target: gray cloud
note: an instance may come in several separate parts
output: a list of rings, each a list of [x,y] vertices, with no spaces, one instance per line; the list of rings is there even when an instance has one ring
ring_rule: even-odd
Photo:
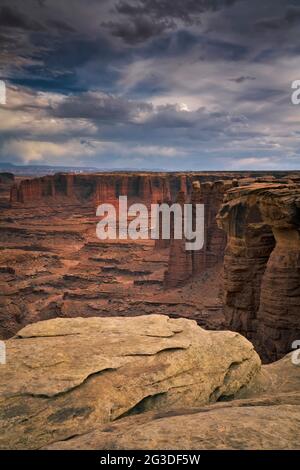
[[[88,9],[84,0],[61,1],[15,0],[1,0],[0,15],[1,30],[0,77],[8,82],[8,104],[0,109],[0,159],[25,162],[86,164],[102,167],[164,167],[168,169],[195,168],[225,169],[286,167],[295,168],[300,162],[299,107],[290,105],[291,81],[299,78],[299,62],[300,40],[298,29],[300,10],[292,0],[181,1],[177,0],[90,0]]]
[[[147,14],[158,19],[165,18],[170,18],[182,20],[183,22],[191,24],[199,20],[194,16],[208,11],[215,11],[230,6],[241,0],[185,0],[184,2],[181,0],[144,0],[134,1],[120,0],[116,6],[116,10],[120,13],[133,16]]]
[[[34,31],[38,31],[42,29],[42,27],[40,23],[31,19],[31,18],[13,9],[10,6],[6,5],[0,8],[0,26],[7,28],[16,28],[26,30]]]
[[[291,6],[287,8],[285,13],[281,16],[276,16],[259,19],[256,23],[257,30],[275,30],[286,29],[291,28],[297,26],[300,22],[300,8],[295,6]]]
[[[235,3],[244,0],[184,0],[146,0],[133,1],[122,0],[115,5],[115,11],[125,18],[108,22],[102,24],[110,30],[111,34],[121,38],[126,42],[130,44],[139,43],[164,32],[175,29],[179,20],[185,25],[199,24],[201,15],[208,11],[216,11],[234,5]]]
[[[102,93],[87,92],[79,95],[68,97],[53,109],[53,116],[61,118],[76,118],[87,119],[106,122],[120,122],[129,121],[135,118],[139,113],[152,111],[152,104],[127,100],[122,98]]]
[[[129,44],[137,44],[145,41],[150,38],[157,36],[164,32],[168,30],[172,30],[175,26],[174,22],[172,20],[165,18],[155,21],[147,16],[142,14],[137,16],[133,16],[130,21],[127,20],[115,22],[111,21],[109,22],[103,23],[103,26],[107,28],[113,36],[119,37]]]
[[[229,81],[231,81],[237,83],[244,83],[246,81],[251,81],[256,80],[256,78],[251,76],[240,76],[238,77],[229,79]]]

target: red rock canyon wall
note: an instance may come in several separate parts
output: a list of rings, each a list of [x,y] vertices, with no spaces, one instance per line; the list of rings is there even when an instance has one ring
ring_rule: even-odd
[[[227,232],[228,240],[224,263],[224,298],[226,319],[230,328],[240,332],[251,340],[265,361],[270,362],[280,358],[291,350],[292,342],[300,338],[300,185],[255,184],[230,190],[227,194],[218,217],[219,225]]]

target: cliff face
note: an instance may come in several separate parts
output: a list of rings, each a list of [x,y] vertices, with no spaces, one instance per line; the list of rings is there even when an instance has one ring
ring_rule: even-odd
[[[192,261],[191,252],[187,251],[185,244],[186,242],[184,238],[180,239],[174,239],[174,216],[171,220],[171,229],[170,227],[171,236],[169,254],[168,268],[165,273],[164,282],[165,287],[175,287],[182,284],[190,278],[192,274]],[[184,192],[180,191],[177,197],[176,201],[182,208],[186,202],[186,197]],[[183,228],[183,220],[182,222],[182,230]]]
[[[175,200],[179,190],[190,194],[192,182],[197,177],[191,173],[189,175],[178,173],[100,173],[98,174],[58,174],[23,180],[12,187],[10,198],[11,203],[21,203],[31,205],[36,203],[48,205],[63,204],[84,204],[93,205],[105,202],[117,203],[119,195],[125,195],[134,202],[143,202],[147,204],[168,200]],[[206,179],[205,174],[200,177]]]
[[[204,184],[203,194],[204,202],[208,199],[212,201],[216,198],[215,212],[219,204],[218,200],[222,197],[222,184],[218,181],[223,180],[228,182],[234,178],[234,174],[227,173],[181,172],[174,173],[164,172],[155,173],[147,172],[119,172],[107,173],[74,174],[61,173],[23,180],[14,184],[11,189],[10,200],[13,205],[21,203],[30,206],[37,205],[54,205],[58,204],[69,205],[83,205],[94,206],[101,203],[109,202],[117,204],[119,195],[127,195],[130,202],[143,202],[147,204],[156,203],[160,201],[175,201],[178,194],[181,191],[190,196],[193,182],[198,181]],[[209,214],[214,220],[213,208]]]
[[[241,174],[216,172],[212,173],[198,172],[177,172],[173,173],[165,172],[154,173],[148,172],[109,172],[101,173],[77,174],[61,173],[28,179],[24,179],[12,185],[10,193],[10,200],[11,204],[20,203],[30,206],[37,205],[75,204],[92,206],[105,202],[117,203],[119,195],[125,195],[134,202],[155,203],[159,201],[175,201],[178,194],[181,191],[190,196],[193,182],[199,181],[202,187],[201,192],[203,203],[209,206],[207,215],[212,227],[225,190],[231,185],[230,181],[238,175],[239,181],[249,184],[255,180],[251,176],[258,177],[257,180],[265,181],[276,177],[259,176],[260,173],[245,172]],[[287,182],[299,181],[299,175],[290,175],[284,173],[278,173],[278,177],[285,178]],[[212,230],[216,233],[216,225]],[[218,235],[215,241],[218,245]],[[207,233],[207,239],[211,235]]]
[[[227,232],[228,240],[224,263],[225,285],[225,315],[230,328],[240,332],[252,340],[264,360],[269,362],[278,359],[291,350],[292,342],[300,338],[300,185],[291,185],[261,184],[257,183],[249,186],[233,189],[228,192],[218,217],[218,224]]]
[[[176,240],[172,239],[170,245],[170,252],[168,268],[165,274],[165,287],[169,288],[179,286],[190,278],[212,267],[223,260],[226,243],[226,234],[217,224],[216,217],[223,201],[224,195],[227,190],[237,185],[237,181],[227,181],[205,182],[200,184],[194,181],[191,196],[184,200],[183,195],[179,196],[180,203],[188,202],[192,204],[195,209],[195,204],[204,204],[204,247],[200,250],[186,251],[185,246],[185,240]]]
[[[4,208],[8,206],[7,193],[8,195],[11,189],[14,184],[14,175],[11,173],[5,172],[1,172],[0,175],[0,208]]]
[[[191,252],[193,260],[193,274],[197,274],[208,268],[213,266],[223,260],[226,243],[226,233],[218,227],[216,217],[223,201],[225,192],[238,184],[236,180],[230,181],[205,182],[201,184],[200,189],[195,188],[192,193],[191,204],[201,203],[204,204],[205,211],[204,224],[205,233],[204,236],[204,245],[203,250]]]

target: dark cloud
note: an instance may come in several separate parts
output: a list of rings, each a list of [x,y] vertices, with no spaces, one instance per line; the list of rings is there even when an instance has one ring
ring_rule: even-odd
[[[0,10],[0,26],[7,28],[15,28],[32,31],[37,31],[43,29],[42,25],[38,22],[32,20],[28,17],[7,6],[3,6]]]
[[[242,0],[149,0],[129,1],[123,0],[118,2],[115,8],[116,12],[123,16],[125,19],[103,23],[110,30],[111,34],[121,38],[126,42],[130,44],[139,43],[164,32],[169,31],[176,28],[177,21],[181,21],[184,25],[191,25],[200,23],[200,15],[208,11],[217,11],[223,8],[231,6]]]
[[[48,33],[31,35],[31,43],[34,50],[34,56],[37,63],[24,65],[22,72],[13,77],[11,81],[16,84],[27,86],[45,91],[50,90],[57,91],[65,93],[75,91],[84,91],[94,86],[103,90],[113,91],[113,86],[118,76],[117,70],[111,67],[112,62],[122,64],[126,58],[124,51],[116,49],[105,37],[99,35],[93,39],[82,37],[67,31],[66,34],[54,38]]]
[[[65,32],[73,32],[77,31],[70,25],[65,22],[58,19],[52,20],[54,19],[47,21],[47,25],[50,29],[53,28],[58,31]]]
[[[242,83],[246,81],[251,81],[256,80],[256,78],[251,76],[240,76],[238,77],[229,79],[229,81],[231,81],[237,83]]]
[[[70,162],[101,166],[104,160],[107,167],[139,165],[143,167],[164,166],[168,169],[193,168],[237,169],[241,167],[284,166],[299,166],[299,108],[292,106],[290,100],[291,82],[299,78],[300,37],[298,33],[300,9],[295,0],[100,0],[67,0],[26,0],[0,0],[0,78],[7,81],[8,105],[0,108],[0,159],[9,158],[13,161]]]
[[[167,19],[162,19],[159,21],[154,21],[146,15],[133,16],[131,21],[126,20],[117,22],[109,22],[103,23],[103,26],[110,30],[111,34],[122,39],[129,44],[135,44],[143,42],[148,39],[157,36],[166,31],[174,28],[174,21]]]
[[[9,37],[3,34],[0,34],[0,45],[3,47],[7,47],[5,46],[9,45],[10,41]]]
[[[148,112],[153,110],[152,104],[127,100],[122,98],[102,93],[87,92],[82,94],[71,96],[67,98],[61,103],[53,109],[53,116],[61,118],[76,118],[87,119],[104,122],[127,122],[133,119],[141,112]]]
[[[14,9],[7,5],[0,8],[0,24],[3,28],[12,29],[17,29],[26,31],[30,32],[41,31],[50,32],[48,31],[74,32],[75,30],[71,25],[63,21],[58,18],[54,19],[49,19],[45,18],[40,21],[35,20],[15,9]]]
[[[287,8],[285,13],[281,16],[276,16],[259,19],[255,24],[258,30],[266,31],[271,30],[277,30],[288,29],[297,26],[300,22],[300,7],[292,6]]]
[[[184,0],[186,1],[178,0],[143,0],[133,1],[121,0],[116,6],[116,12],[130,16],[148,15],[159,20],[162,18],[170,18],[182,20],[185,23],[192,24],[198,21],[198,19],[195,15],[203,13],[207,11],[215,11],[230,6],[241,0]]]
[[[249,47],[224,40],[216,39],[206,39],[202,37],[201,44],[201,54],[199,57],[200,60],[218,60],[239,61],[246,58],[250,49]]]

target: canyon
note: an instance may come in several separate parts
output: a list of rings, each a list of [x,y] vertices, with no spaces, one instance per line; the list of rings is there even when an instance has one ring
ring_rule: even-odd
[[[291,363],[292,342],[300,338],[300,174],[296,172],[260,173],[250,172],[120,173],[60,174],[27,178],[6,173],[0,175],[0,339],[6,340],[8,363],[0,368],[0,423],[5,430],[0,441],[1,448],[98,448],[216,449],[229,448],[300,448],[299,367]],[[119,195],[128,195],[128,203],[142,202],[148,207],[154,203],[204,204],[205,231],[203,249],[186,252],[184,239],[156,240],[99,240],[96,235],[98,204],[110,202],[118,209]],[[178,437],[177,429],[184,429],[184,436]]]
[[[99,203],[108,202],[118,205],[118,196],[128,190],[128,203],[140,201],[148,206],[153,202],[177,197],[178,190],[183,189],[187,194],[191,192],[193,179],[216,179],[226,175],[186,174],[107,174],[89,175],[58,175],[27,179],[19,177],[2,187],[6,198],[0,216],[1,252],[0,275],[1,286],[0,307],[0,337],[6,339],[13,335],[26,324],[41,320],[59,317],[96,316],[129,316],[151,313],[166,314],[172,317],[194,318],[201,324],[214,328],[222,328],[223,316],[218,283],[214,282],[214,273],[204,272],[204,279],[194,278],[189,285],[181,285],[173,289],[164,289],[164,277],[169,261],[169,242],[160,240],[99,240],[96,236],[96,225],[99,220],[96,216],[96,208]],[[201,284],[207,285],[206,295],[200,294]]]
[[[0,278],[2,286],[0,300],[0,333],[2,338],[8,338],[28,323],[57,317],[98,316],[128,316],[152,313],[195,319],[201,326],[213,329],[228,328],[241,333],[253,341],[264,362],[270,362],[279,359],[289,352],[292,342],[300,337],[298,312],[300,304],[299,225],[300,176],[296,173],[282,172],[272,174],[260,173],[196,173],[124,173],[60,174],[29,178],[15,177],[8,173],[1,174],[0,183],[2,208],[0,218],[1,248]],[[95,231],[97,223],[96,209],[99,204],[109,202],[117,208],[120,195],[126,195],[129,203],[142,202],[148,207],[154,203],[204,204],[204,247],[197,251],[186,251],[184,239],[159,240],[98,240]]]

